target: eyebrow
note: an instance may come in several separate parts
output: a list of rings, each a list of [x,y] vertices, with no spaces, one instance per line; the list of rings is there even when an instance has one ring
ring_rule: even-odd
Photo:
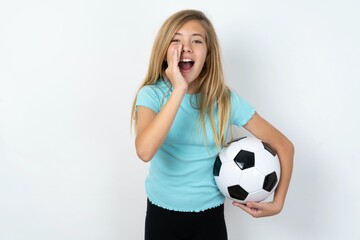
[[[199,36],[203,38],[204,40],[205,38],[202,34],[198,33],[195,33],[190,36]],[[184,34],[179,33],[175,33],[175,37],[177,35],[181,36]]]

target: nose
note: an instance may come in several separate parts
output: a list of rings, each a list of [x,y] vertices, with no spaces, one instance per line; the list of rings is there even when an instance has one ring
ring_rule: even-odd
[[[183,44],[182,52],[192,52],[192,49],[188,46],[190,45],[185,44],[184,46]]]

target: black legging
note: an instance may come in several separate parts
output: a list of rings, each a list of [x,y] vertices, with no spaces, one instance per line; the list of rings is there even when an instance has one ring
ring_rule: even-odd
[[[199,212],[181,212],[164,209],[153,204],[148,199],[147,207],[147,211],[145,223],[145,240],[227,240],[227,233],[224,215],[224,206],[222,205],[218,207]]]

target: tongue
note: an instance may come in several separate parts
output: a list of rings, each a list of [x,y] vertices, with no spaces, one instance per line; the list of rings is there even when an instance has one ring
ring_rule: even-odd
[[[194,63],[192,62],[179,62],[179,68],[182,70],[187,70],[191,69]]]

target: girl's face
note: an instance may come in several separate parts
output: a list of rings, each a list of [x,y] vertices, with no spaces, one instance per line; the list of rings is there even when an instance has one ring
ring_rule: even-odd
[[[198,77],[201,72],[204,65],[207,54],[207,46],[205,38],[205,31],[199,21],[195,20],[191,20],[182,25],[182,26],[175,34],[168,48],[167,53],[167,61],[171,61],[173,54],[175,48],[181,48],[181,53],[178,62],[179,69],[182,75],[185,79],[189,85]]]

